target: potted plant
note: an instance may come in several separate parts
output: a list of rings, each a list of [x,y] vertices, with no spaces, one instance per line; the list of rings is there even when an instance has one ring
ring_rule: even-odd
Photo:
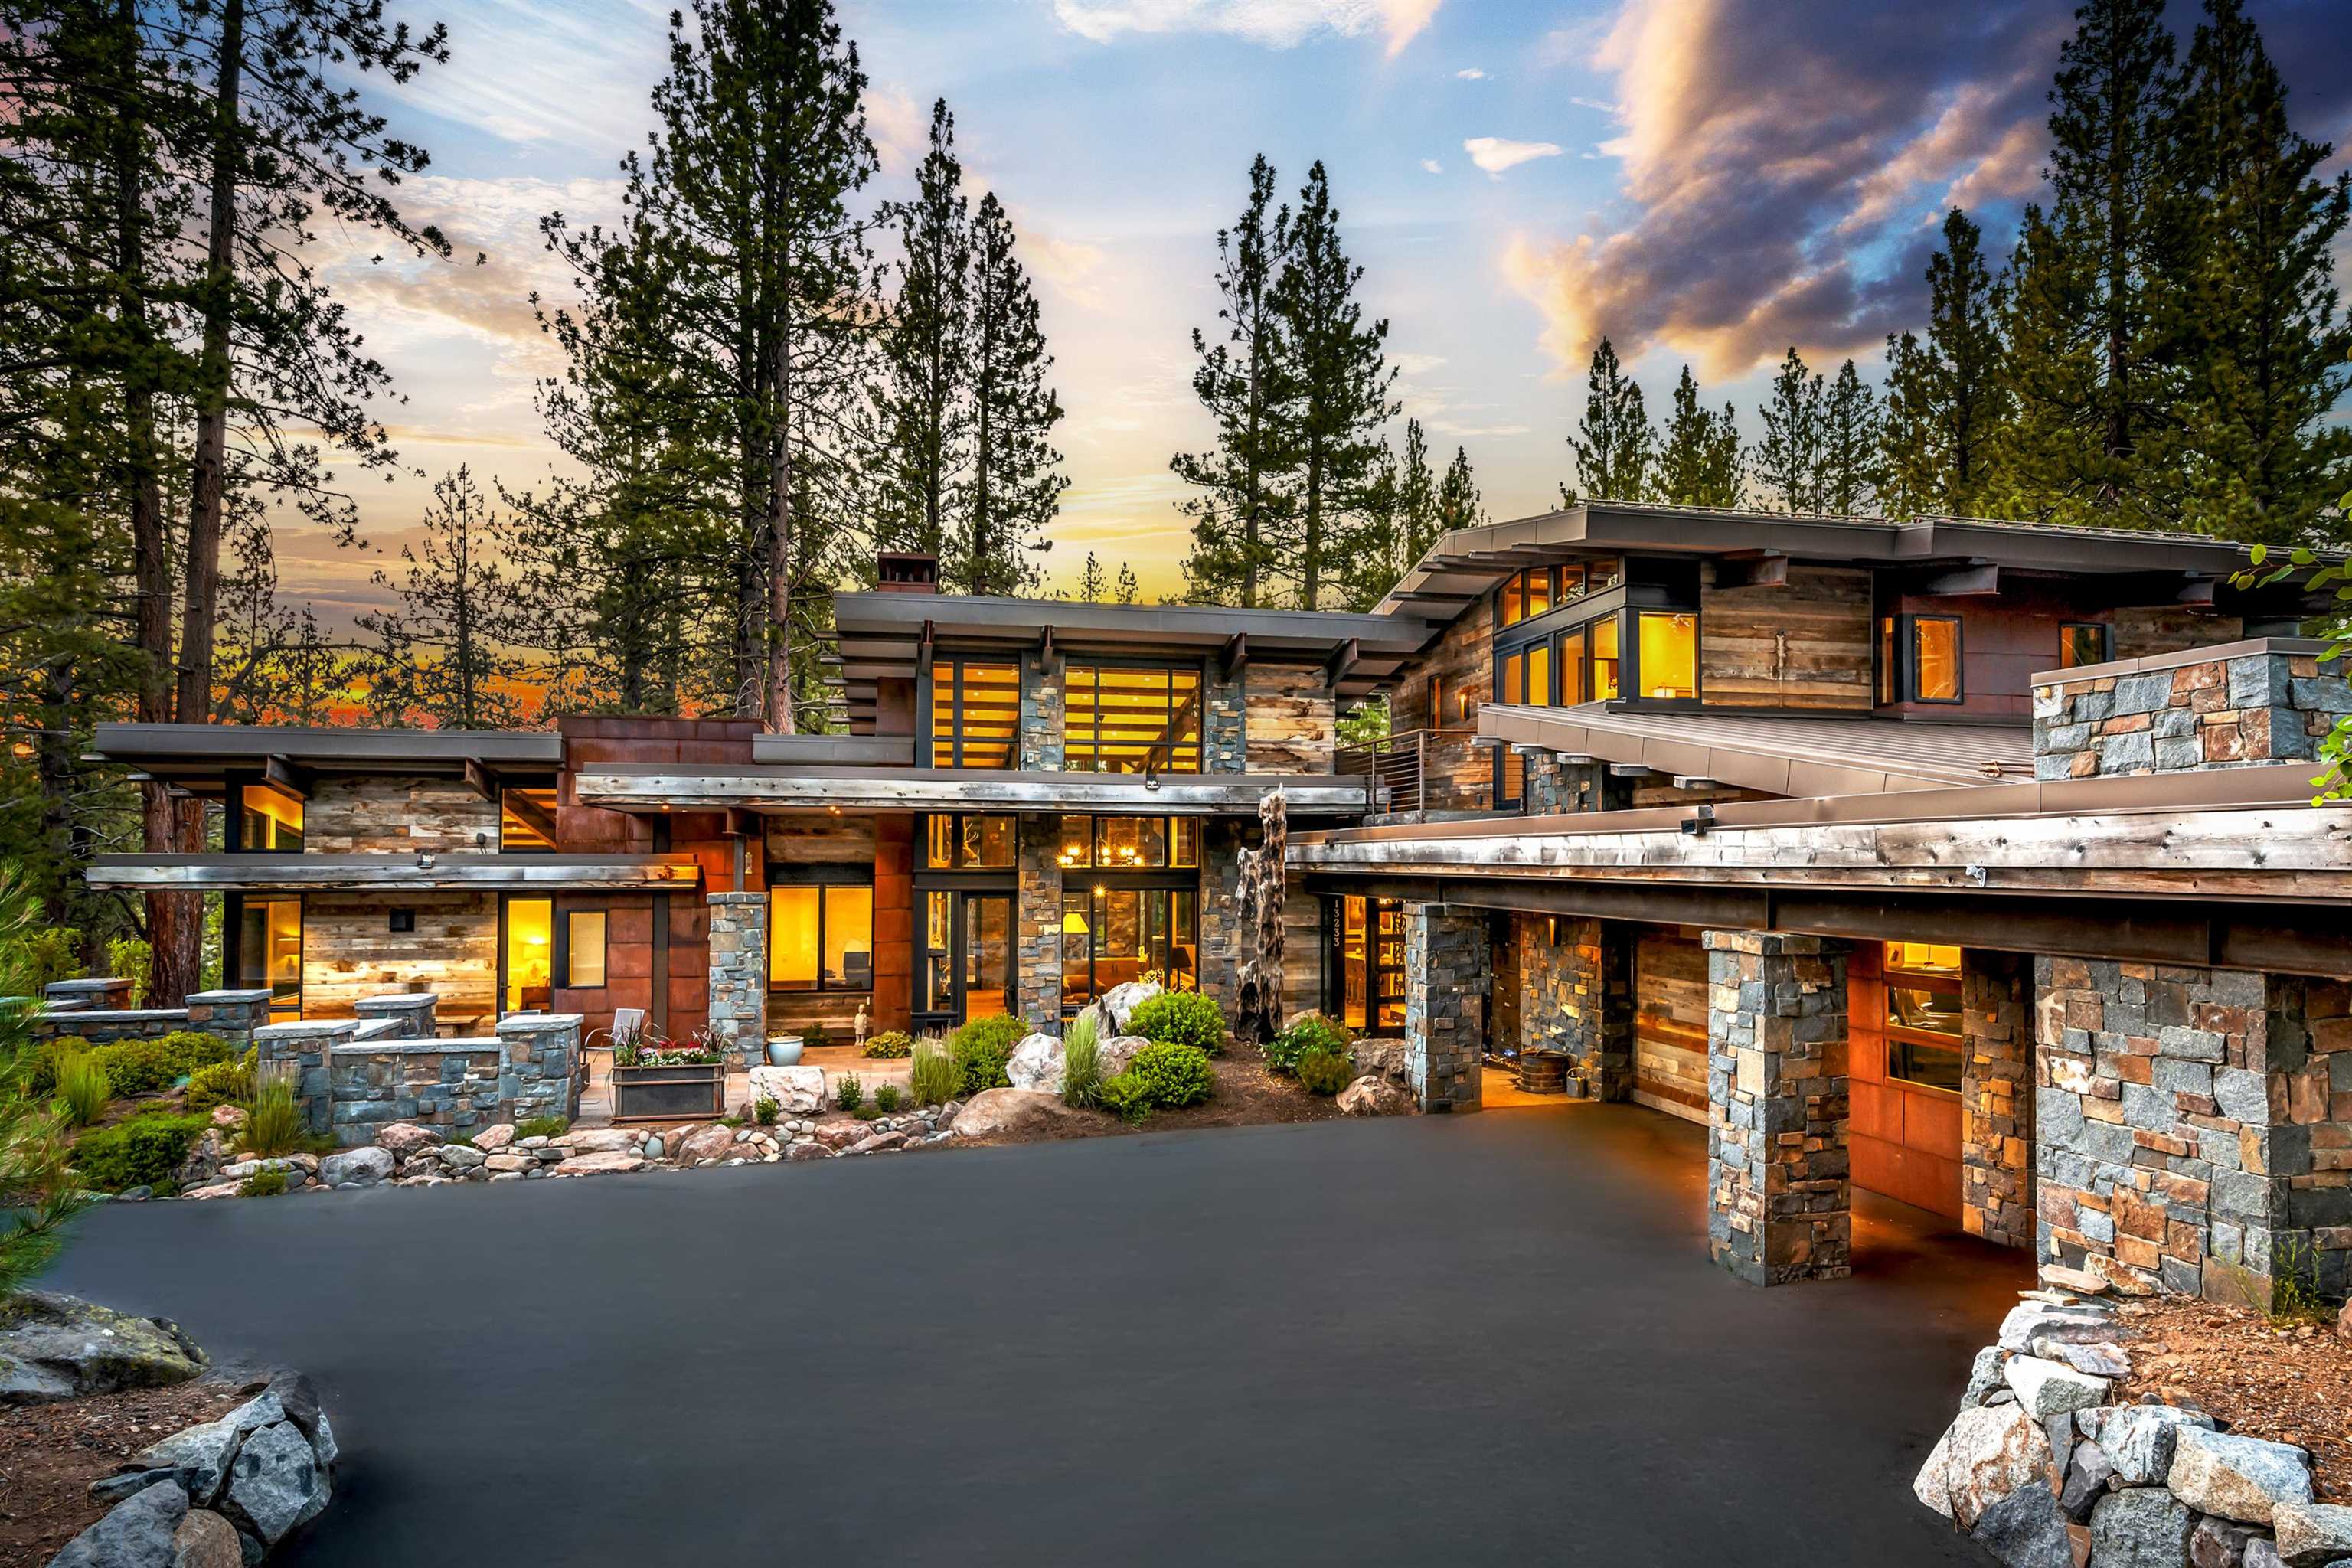
[[[616,1047],[612,1078],[614,1123],[719,1117],[725,1112],[726,1070],[724,1053],[706,1028],[685,1043],[650,1037]]]

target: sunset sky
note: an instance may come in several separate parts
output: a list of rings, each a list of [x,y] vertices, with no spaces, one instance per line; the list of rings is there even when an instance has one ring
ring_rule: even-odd
[[[994,188],[1010,208],[1038,288],[1066,418],[1058,433],[1071,479],[1049,568],[1072,582],[1086,552],[1134,565],[1149,595],[1175,588],[1186,537],[1168,456],[1210,439],[1190,389],[1190,329],[1213,321],[1213,233],[1237,212],[1252,155],[1267,153],[1289,192],[1323,158],[1372,312],[1387,316],[1402,401],[1444,454],[1465,446],[1496,518],[1543,510],[1570,469],[1565,440],[1593,341],[1609,332],[1662,409],[1680,363],[1692,362],[1711,401],[1737,400],[1747,424],[1769,367],[1792,342],[1818,364],[1853,353],[1873,375],[1885,331],[1918,321],[1933,226],[1951,201],[1976,210],[2002,254],[2018,205],[2040,186],[2048,85],[2071,7],[2050,0],[1896,6],[1861,0],[1639,0],[1578,6],[1489,0],[843,0],[842,17],[872,80],[867,110],[884,166],[870,200],[903,193],[934,97],[948,98],[972,189]],[[318,530],[279,529],[282,590],[339,623],[376,595],[365,580],[414,525],[431,479],[462,463],[515,487],[542,481],[552,460],[531,406],[533,381],[560,368],[526,298],[569,288],[535,229],[551,209],[587,221],[616,210],[616,160],[650,128],[647,90],[661,71],[667,6],[619,0],[469,0],[437,11],[396,0],[395,15],[446,19],[455,58],[386,103],[398,129],[432,150],[432,173],[404,186],[407,214],[445,226],[461,260],[328,268],[407,401],[382,410],[412,477],[360,485],[369,552],[339,549]],[[2293,89],[2297,128],[2341,145],[2352,141],[2352,29],[2335,0],[2257,0],[2252,8]],[[2184,46],[2195,10],[2175,5]]]

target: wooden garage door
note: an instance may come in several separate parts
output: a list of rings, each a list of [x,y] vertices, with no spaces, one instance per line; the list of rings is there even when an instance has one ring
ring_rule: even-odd
[[[1707,1070],[1707,997],[1706,952],[1695,934],[1645,930],[1637,936],[1635,953],[1635,1079],[1633,1099],[1640,1103],[1699,1122],[1708,1121]]]

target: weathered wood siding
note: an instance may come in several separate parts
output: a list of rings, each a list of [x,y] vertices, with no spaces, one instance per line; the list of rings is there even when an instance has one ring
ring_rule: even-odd
[[[1321,1009],[1323,988],[1322,900],[1300,891],[1295,879],[1287,887],[1284,910],[1285,944],[1283,985],[1285,1017],[1293,1018],[1303,1013]]]
[[[459,780],[394,774],[353,774],[319,779],[304,807],[304,846],[310,853],[490,853],[499,848],[499,817],[498,806]]]
[[[2178,605],[2165,606],[2132,606],[2117,609],[2110,616],[2069,617],[2090,619],[2106,618],[2112,626],[2113,658],[2119,660],[2156,656],[2241,639],[2244,633],[2242,617],[2206,613]]]
[[[1335,704],[1321,668],[1253,663],[1244,671],[1246,765],[1250,773],[1328,774],[1331,772],[1334,744]]]
[[[438,994],[437,1019],[442,1027],[464,1034],[485,1031],[495,1016],[499,921],[496,894],[462,894],[353,892],[303,894],[303,1013],[306,1017],[350,1017],[360,997],[420,987]],[[389,911],[395,905],[415,910],[415,931],[391,932]]]
[[[1702,587],[1699,633],[1702,701],[1707,705],[1824,710],[1867,710],[1873,703],[1873,601],[1871,574],[1866,569],[1791,564],[1784,586]]]
[[[766,859],[783,865],[858,865],[870,868],[875,861],[877,819],[871,816],[835,816],[825,812],[768,816],[764,821]]]
[[[1639,1103],[1697,1122],[1708,1121],[1708,1015],[1706,954],[1695,932],[1675,929],[1644,929],[1637,936],[1635,952],[1635,1079],[1633,1098]]]

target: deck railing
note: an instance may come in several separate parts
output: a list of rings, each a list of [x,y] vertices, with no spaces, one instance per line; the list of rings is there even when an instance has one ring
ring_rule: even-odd
[[[1430,810],[1458,808],[1476,803],[1457,798],[1464,765],[1473,752],[1471,730],[1423,729],[1397,732],[1366,745],[1339,747],[1334,753],[1334,773],[1343,776],[1370,776],[1376,814],[1423,816]]]

